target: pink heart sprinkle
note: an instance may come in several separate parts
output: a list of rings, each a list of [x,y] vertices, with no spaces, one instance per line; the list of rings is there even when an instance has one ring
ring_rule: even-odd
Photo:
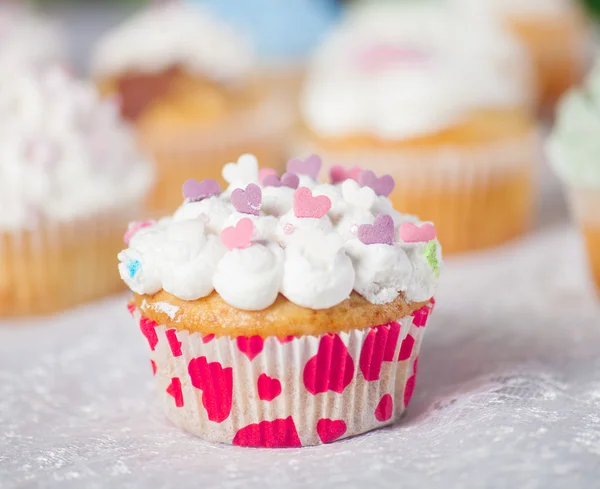
[[[340,165],[334,165],[330,170],[330,176],[332,184],[340,183],[346,180],[351,179],[357,182],[362,171],[361,167],[355,166],[348,170],[344,167]]]
[[[239,188],[234,190],[231,195],[231,201],[235,209],[239,212],[258,216],[262,201],[262,192],[259,186],[251,183],[247,186],[245,190]]]
[[[229,250],[238,249],[243,249],[249,247],[251,243],[251,239],[254,229],[254,225],[251,219],[247,218],[243,218],[237,223],[235,227],[228,227],[223,229],[221,233],[221,241]]]
[[[420,227],[410,222],[403,222],[399,228],[399,236],[404,242],[409,243],[429,242],[435,239],[437,234],[435,227],[431,224],[422,224]]]
[[[141,221],[132,223],[129,227],[123,238],[125,244],[129,245],[131,238],[138,232],[142,229],[152,226],[156,222],[153,220],[147,220],[145,221]]]
[[[366,245],[377,244],[384,244],[393,245],[394,241],[394,223],[392,217],[386,214],[380,214],[375,219],[374,224],[363,224],[358,227],[358,237],[361,242]]]
[[[277,171],[275,169],[271,168],[265,168],[259,170],[259,179],[261,182],[268,176],[273,175],[277,175]]]
[[[199,201],[220,194],[221,190],[217,181],[211,179],[207,179],[200,182],[194,179],[189,179],[183,184],[182,189],[183,197],[193,202]]]
[[[362,187],[366,186],[372,188],[376,194],[387,197],[391,194],[395,186],[395,180],[389,175],[385,175],[381,177],[377,178],[374,172],[367,170],[360,173],[358,182]]]
[[[317,180],[322,164],[321,158],[317,155],[312,155],[304,160],[298,159],[294,159],[290,160],[287,164],[287,171],[291,173],[306,175],[310,176],[313,180]]]
[[[284,227],[284,232],[286,235],[290,235],[294,233],[296,228],[295,227],[295,226],[290,223],[287,223]]]
[[[294,193],[294,213],[297,218],[321,218],[327,214],[331,207],[331,200],[325,196],[319,196],[313,197],[311,190],[305,187],[301,187]]]

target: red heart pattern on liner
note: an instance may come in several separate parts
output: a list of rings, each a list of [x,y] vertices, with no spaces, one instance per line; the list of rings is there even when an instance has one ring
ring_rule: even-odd
[[[352,436],[394,421],[394,411],[402,412],[414,392],[418,359],[418,348],[423,327],[432,308],[425,306],[410,317],[383,325],[345,333],[323,335],[318,338],[301,336],[259,338],[255,337],[235,339],[197,333],[183,334],[147,319],[139,322],[156,334],[151,363],[164,396],[164,407],[170,420],[196,434],[209,436],[211,440],[245,446],[279,448],[332,442],[343,437]],[[352,403],[357,391],[378,393],[364,397],[365,416],[356,417],[354,410],[346,411],[343,404]],[[291,393],[302,396],[305,408],[299,411],[284,398]],[[330,416],[322,418],[314,415],[323,404],[336,407]],[[396,386],[397,380],[393,374],[397,365],[402,371],[402,378],[408,378],[403,385]],[[399,345],[402,328],[409,328],[410,332]],[[406,361],[393,361],[404,358],[410,348],[412,354]],[[196,352],[196,358],[187,358],[184,352]],[[268,406],[268,410],[254,408],[255,403]],[[268,373],[264,372],[265,365],[271,365]]]
[[[322,162],[321,158],[317,155],[311,155],[304,160],[296,158],[289,161],[286,168],[287,172],[294,173],[300,175],[306,175],[310,177],[314,180],[317,180],[320,171],[322,166]]]
[[[292,173],[284,173],[280,180],[277,175],[269,175],[265,177],[262,181],[263,188],[268,186],[277,187],[282,187],[280,186],[288,187],[293,189],[297,189],[299,185],[299,178],[296,174]]]
[[[395,186],[395,182],[392,176],[386,175],[378,178],[373,171],[368,170],[362,171],[359,177],[359,185],[369,187],[378,195],[388,197],[392,192]]]
[[[294,215],[298,218],[314,218],[319,219],[325,216],[331,207],[331,200],[325,196],[313,196],[312,191],[306,187],[301,187],[294,193]]]
[[[238,212],[258,216],[262,203],[262,190],[258,185],[250,183],[252,184],[247,185],[245,189],[238,188],[233,191],[231,195],[231,203]]]
[[[401,240],[407,243],[413,243],[428,242],[434,240],[437,234],[435,227],[431,224],[427,223],[421,225],[420,227],[413,223],[409,222],[404,222],[399,227],[399,236]]]
[[[235,227],[228,227],[223,229],[220,236],[223,244],[230,250],[247,248],[251,244],[251,240],[254,229],[254,225],[251,219],[247,218],[239,220]]]
[[[221,190],[218,182],[211,179],[207,179],[200,182],[194,179],[189,179],[182,185],[182,193],[184,198],[194,202],[200,201],[220,194]]]
[[[357,236],[362,243],[367,245],[378,244],[394,245],[395,232],[394,223],[392,217],[386,214],[381,214],[375,218],[374,224],[363,224],[358,227]]]
[[[362,169],[357,166],[347,169],[340,165],[333,165],[330,170],[330,177],[332,184],[341,183],[346,180],[351,179],[358,183],[361,172],[362,174]]]
[[[270,377],[266,374],[262,373],[258,378],[257,383],[257,390],[259,398],[264,401],[271,401],[281,394],[282,390],[281,383],[278,379]]]
[[[329,443],[338,439],[343,436],[346,432],[347,428],[345,421],[341,420],[333,420],[331,419],[323,418],[318,421],[316,426],[316,430],[320,439],[324,443]]]
[[[147,340],[151,350],[154,351],[158,342],[158,336],[156,332],[157,323],[144,317],[142,317],[139,322],[140,330]]]

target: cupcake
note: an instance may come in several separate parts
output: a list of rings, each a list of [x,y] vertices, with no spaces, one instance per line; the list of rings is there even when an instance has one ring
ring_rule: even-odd
[[[441,251],[434,226],[394,210],[389,200],[348,178],[334,183],[317,183],[320,161],[316,156],[290,163],[297,173],[259,172],[256,158],[246,155],[227,165],[222,173],[234,181],[223,193],[214,180],[187,180],[183,186],[184,204],[171,216],[136,232],[120,255],[119,273],[135,295],[129,307],[149,347],[152,369],[166,415],[174,424],[207,440],[243,446],[270,447],[296,447],[330,442],[390,424],[402,414],[413,393],[423,332],[432,306],[441,263]]]
[[[492,246],[518,236],[528,228],[532,217],[533,177],[538,145],[536,125],[530,113],[532,86],[527,57],[511,37],[489,23],[469,28],[462,16],[444,4],[432,2],[424,4],[377,5],[361,9],[350,15],[320,48],[314,59],[301,102],[304,127],[297,144],[297,151],[322,153],[328,161],[342,163],[349,167],[364,163],[377,175],[389,174],[396,178],[396,187],[390,198],[399,210],[436,222],[440,239],[447,254]]]
[[[155,214],[175,210],[180,200],[180,181],[191,176],[198,178],[213,178],[223,184],[220,177],[221,162],[235,159],[242,152],[239,148],[247,148],[259,155],[266,166],[275,167],[283,163],[281,134],[287,129],[288,115],[280,112],[278,101],[258,84],[252,70],[253,54],[246,39],[234,29],[224,24],[199,6],[181,2],[153,5],[102,38],[96,50],[93,63],[93,74],[105,94],[119,94],[124,116],[136,124],[143,147],[152,153],[157,163],[158,179],[152,194],[151,211]]]
[[[272,89],[283,91],[295,106],[304,72],[304,66],[308,56],[321,40],[324,35],[337,20],[341,8],[334,0],[287,0],[283,3],[279,0],[255,0],[251,2],[241,2],[237,0],[195,0],[200,4],[205,5],[216,15],[234,25],[252,39],[257,53],[257,63],[264,82]]]
[[[58,26],[49,19],[36,15],[17,2],[0,3],[0,30],[2,38],[0,45],[0,70],[9,73],[18,69],[29,69],[42,70],[54,64],[64,62],[64,41]]]
[[[582,231],[594,280],[600,292],[600,162],[598,158],[600,151],[600,60],[583,87],[568,93],[560,102],[558,106],[556,123],[547,144],[548,155],[556,173],[565,185],[567,195],[569,199],[573,217]]]
[[[538,82],[539,99],[542,106],[551,107],[565,90],[580,81],[585,71],[590,51],[591,38],[589,26],[583,13],[575,1],[569,0],[457,0],[460,2],[468,4],[473,8],[500,19],[521,41],[526,47],[532,59]]]
[[[122,289],[119,277],[111,265],[121,246],[123,234],[129,221],[136,218],[152,180],[152,169],[135,149],[133,133],[120,121],[117,105],[108,101],[101,102],[93,85],[73,80],[61,69],[53,69],[40,74],[28,72],[14,73],[3,78],[0,94],[0,234],[0,317],[49,313],[92,300]]]

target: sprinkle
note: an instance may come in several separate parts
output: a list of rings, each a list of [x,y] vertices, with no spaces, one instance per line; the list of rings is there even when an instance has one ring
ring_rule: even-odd
[[[237,223],[235,227],[228,227],[223,229],[221,233],[221,241],[229,250],[242,249],[249,247],[251,243],[251,239],[254,229],[254,224],[250,218],[243,218]]]
[[[421,225],[420,227],[410,222],[403,222],[399,228],[399,235],[402,240],[407,243],[413,243],[428,242],[435,239],[437,233],[435,228],[432,224],[426,223]]]
[[[301,187],[295,192],[294,199],[294,215],[298,218],[321,218],[327,214],[331,207],[331,200],[327,197],[322,195],[314,197],[311,190],[306,187]]]
[[[304,160],[298,159],[294,159],[290,160],[287,164],[287,172],[303,175],[309,175],[313,180],[317,180],[322,164],[321,158],[317,155],[312,155]]]
[[[361,242],[366,245],[377,244],[384,244],[393,245],[394,241],[394,223],[392,217],[386,214],[380,214],[375,219],[374,224],[363,224],[358,227],[358,237]]]
[[[436,241],[432,240],[426,246],[424,251],[424,255],[427,261],[432,268],[436,276],[439,276],[440,272],[439,267],[439,261],[437,257],[438,253],[438,247]]]
[[[351,179],[357,182],[362,171],[361,167],[355,166],[348,170],[344,167],[340,165],[334,165],[330,170],[330,176],[332,184],[340,183],[346,180]]]
[[[252,183],[246,186],[245,190],[239,188],[234,190],[231,195],[231,202],[237,211],[243,213],[258,216],[262,203],[262,191],[258,185]]]
[[[290,235],[294,233],[296,229],[294,225],[290,223],[287,223],[284,227],[284,232],[286,235]]]
[[[361,172],[358,180],[360,185],[369,187],[373,189],[377,195],[388,197],[391,194],[395,186],[395,181],[389,174],[378,178],[375,173],[369,170]]]
[[[299,185],[299,178],[296,174],[287,172],[282,176],[280,180],[277,175],[269,175],[265,177],[262,181],[263,188],[268,186],[277,187],[285,186],[293,189],[297,189]]]
[[[132,278],[137,274],[141,267],[141,264],[139,260],[130,260],[127,264],[127,266],[130,278]]]
[[[129,225],[128,229],[123,238],[125,244],[129,245],[130,241],[133,237],[138,232],[142,229],[152,226],[156,222],[153,220],[149,220],[145,221],[135,222]]]
[[[182,189],[183,197],[191,202],[195,202],[218,195],[222,192],[217,181],[211,179],[207,179],[200,182],[194,179],[189,179],[183,184]]]
[[[277,176],[277,172],[275,169],[271,168],[264,168],[259,170],[259,179],[261,182],[268,176],[273,175]]]

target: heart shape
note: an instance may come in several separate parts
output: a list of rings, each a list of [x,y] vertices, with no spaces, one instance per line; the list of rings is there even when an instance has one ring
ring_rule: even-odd
[[[169,329],[165,331],[165,335],[169,344],[172,353],[174,357],[182,356],[182,342],[178,340],[177,334],[177,330],[173,328],[174,329]]]
[[[271,401],[281,394],[282,390],[281,383],[278,379],[269,377],[268,375],[263,373],[259,377],[257,382],[257,386],[258,394],[260,399],[266,401]]]
[[[392,217],[386,214],[380,214],[375,219],[374,224],[364,224],[359,226],[358,229],[357,235],[360,241],[365,245],[378,244],[382,244],[393,245],[395,232],[394,223]]]
[[[323,443],[328,443],[336,440],[343,436],[347,430],[346,423],[342,420],[334,420],[326,418],[322,418],[317,422],[316,429],[317,433],[319,437]]]
[[[184,198],[192,202],[200,201],[207,198],[220,194],[221,190],[217,181],[211,179],[207,179],[200,182],[194,179],[189,179],[182,185],[182,193]]]
[[[151,220],[145,220],[147,221],[142,221],[131,223],[128,228],[128,229],[123,238],[125,244],[129,245],[130,242],[134,235],[142,229],[152,226],[157,221]]]
[[[398,343],[400,331],[400,325],[396,322],[392,322],[387,325],[378,326],[370,330],[362,346],[359,361],[359,367],[366,381],[374,381],[379,380],[383,362],[393,362],[395,350]]]
[[[239,350],[247,356],[251,362],[256,356],[262,352],[264,345],[264,341],[262,337],[256,335],[249,338],[242,336],[236,338],[236,343]]]
[[[240,156],[237,163],[229,163],[224,166],[222,172],[223,178],[230,184],[242,182],[259,182],[259,176],[258,161],[254,155],[249,154],[245,154]]]
[[[285,186],[293,189],[297,189],[299,185],[299,178],[296,174],[287,172],[280,178],[276,175],[269,175],[265,177],[262,181],[263,188],[268,186],[277,187]]]
[[[156,322],[149,319],[145,317],[141,317],[139,323],[140,329],[142,333],[145,337],[152,351],[154,351],[159,340],[157,333],[155,328],[158,326]]]
[[[330,177],[333,184],[344,182],[346,180],[351,179],[357,182],[362,171],[361,167],[355,166],[349,169],[347,169],[341,165],[333,165],[330,170]]]
[[[229,417],[232,407],[233,371],[231,367],[224,368],[219,362],[208,362],[206,357],[191,358],[188,367],[188,372],[192,385],[196,388],[202,391],[202,403],[207,412],[208,419],[215,422],[220,423]]]
[[[223,244],[230,250],[247,248],[251,243],[251,239],[254,229],[254,225],[251,219],[247,218],[243,218],[237,223],[235,227],[228,227],[223,229],[220,236]]]
[[[231,195],[231,202],[237,211],[243,213],[258,216],[262,202],[262,191],[258,185],[252,183],[247,185],[245,189],[238,188],[233,191]]]
[[[331,207],[331,200],[325,196],[319,196],[313,197],[312,191],[306,187],[301,187],[294,193],[294,213],[297,218],[314,218],[319,219],[326,215]]]
[[[395,182],[393,178],[389,175],[385,175],[381,177],[377,177],[374,172],[368,170],[361,172],[359,179],[359,183],[360,185],[369,187],[373,189],[377,195],[385,196],[385,197],[389,196],[392,192],[395,186]]]
[[[348,351],[347,347],[338,334],[327,334],[322,337],[319,343],[317,354],[308,360],[303,372],[303,381],[306,389],[313,395],[330,391],[342,393],[347,386],[351,383],[354,376],[354,362]]]
[[[432,224],[426,223],[419,226],[411,222],[403,222],[399,228],[399,235],[401,240],[407,243],[413,243],[428,242],[434,240],[437,234],[435,227]]]
[[[173,377],[170,384],[166,389],[167,394],[168,394],[174,398],[176,408],[177,407],[184,407],[184,402],[182,390],[181,380],[177,377]]]
[[[306,175],[310,176],[313,180],[317,180],[322,164],[322,159],[317,155],[312,155],[307,158],[303,160],[296,158],[289,161],[286,168],[288,172],[297,174]]]
[[[263,421],[259,423],[250,424],[239,429],[233,437],[232,444],[237,446],[271,448],[289,448],[302,446],[293,418],[290,416],[284,419],[277,419],[270,421]]]
[[[366,209],[371,209],[377,197],[374,191],[369,187],[362,187],[352,179],[347,179],[342,184],[342,196],[347,203]]]
[[[375,410],[375,416],[378,421],[383,422],[390,420],[392,416],[393,412],[393,397],[389,394],[385,394],[380,400]]]

